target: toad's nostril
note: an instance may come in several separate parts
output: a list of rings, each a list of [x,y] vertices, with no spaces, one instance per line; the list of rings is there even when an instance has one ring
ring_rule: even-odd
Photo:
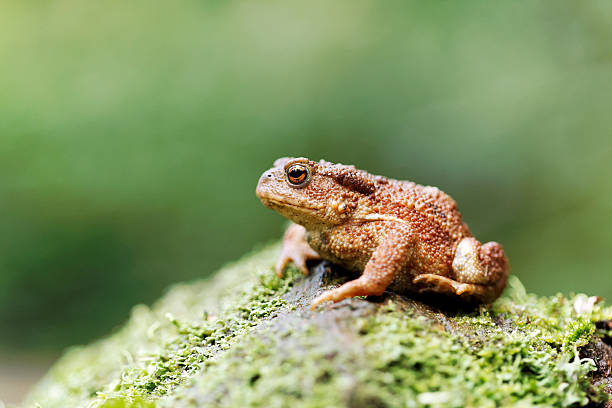
[[[269,172],[267,175],[268,178],[271,178],[272,176]]]

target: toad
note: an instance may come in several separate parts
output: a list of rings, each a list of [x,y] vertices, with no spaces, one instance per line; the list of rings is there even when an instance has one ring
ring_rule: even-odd
[[[509,268],[502,246],[496,242],[481,243],[472,236],[453,199],[437,188],[370,174],[351,165],[335,164],[322,160],[317,162],[304,158],[283,158],[276,160],[273,167],[261,175],[255,192],[263,204],[294,222],[284,234],[282,250],[276,266],[276,273],[281,276],[286,265],[291,261],[307,275],[306,261],[323,258],[354,272],[361,273],[359,277],[333,289],[325,291],[312,301],[313,308],[325,301],[337,302],[343,299],[358,296],[378,296],[388,289],[401,293],[415,293],[426,292],[451,296],[467,302],[489,303],[496,299],[505,287]]]

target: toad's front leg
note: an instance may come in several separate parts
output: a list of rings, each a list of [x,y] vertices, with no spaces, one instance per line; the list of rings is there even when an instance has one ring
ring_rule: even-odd
[[[391,226],[375,250],[366,265],[363,274],[357,279],[348,282],[337,288],[326,291],[312,301],[311,309],[323,302],[328,301],[337,302],[343,299],[358,296],[376,296],[381,295],[394,279],[397,274],[404,269],[409,260],[413,250],[415,241],[414,236],[406,225],[400,223]]]
[[[306,260],[316,260],[321,259],[320,255],[309,246],[305,237],[306,232],[303,226],[296,224],[292,224],[286,231],[283,237],[283,246],[275,268],[276,272],[279,277],[283,277],[283,270],[289,262],[293,262],[306,276],[308,273],[308,269],[306,265]]]

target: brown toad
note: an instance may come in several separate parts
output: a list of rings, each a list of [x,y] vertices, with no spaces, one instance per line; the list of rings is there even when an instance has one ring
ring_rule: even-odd
[[[489,303],[496,299],[505,287],[508,271],[508,262],[501,245],[495,242],[482,244],[473,237],[464,223],[453,199],[437,188],[373,175],[350,166],[323,161],[315,162],[305,158],[281,158],[274,163],[274,167],[263,173],[258,183],[256,193],[264,205],[277,211],[294,222],[285,233],[281,255],[275,269],[280,276],[288,261],[293,261],[304,273],[308,273],[305,260],[323,258],[352,271],[362,272],[360,277],[321,294],[312,303],[313,307],[327,300],[337,302],[345,298],[367,295],[380,295],[388,288],[401,293],[420,292],[435,292],[458,297],[463,300]]]

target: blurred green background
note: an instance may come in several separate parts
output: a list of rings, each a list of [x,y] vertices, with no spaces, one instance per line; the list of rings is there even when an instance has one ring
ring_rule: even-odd
[[[428,2],[343,0],[337,1],[195,1],[163,2],[110,0],[105,2],[13,0],[2,2],[0,17],[0,348],[57,352],[67,345],[91,341],[124,321],[133,304],[154,302],[172,282],[204,277],[258,245],[281,237],[284,219],[261,205],[253,192],[259,175],[278,157],[290,155],[350,163],[374,173],[440,187],[454,197],[473,233],[482,241],[497,240],[505,245],[513,270],[529,290],[540,294],[577,291],[612,297],[612,3],[605,1]]]

